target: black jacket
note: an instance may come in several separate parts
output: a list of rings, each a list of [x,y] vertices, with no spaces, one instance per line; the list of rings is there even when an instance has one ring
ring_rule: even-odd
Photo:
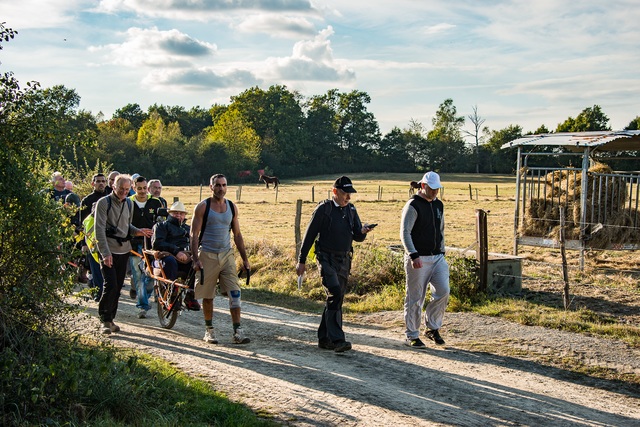
[[[153,234],[151,242],[153,250],[166,251],[176,255],[179,251],[188,250],[190,243],[190,226],[185,223],[180,224],[178,220],[175,217],[169,216],[167,220],[156,224],[153,229]]]

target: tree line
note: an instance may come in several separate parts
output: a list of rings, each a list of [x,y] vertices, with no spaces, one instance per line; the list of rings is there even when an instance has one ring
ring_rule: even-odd
[[[71,164],[84,161],[92,168],[100,162],[113,165],[114,169],[160,179],[168,185],[192,185],[206,182],[214,172],[223,172],[235,182],[258,180],[257,169],[283,178],[346,172],[417,172],[435,170],[440,172],[513,173],[516,166],[516,150],[501,150],[501,145],[524,135],[522,127],[514,124],[497,131],[481,125],[485,122],[475,106],[469,117],[459,115],[452,99],[444,99],[432,120],[430,131],[423,123],[411,119],[405,128],[395,127],[382,136],[375,116],[366,108],[372,99],[366,92],[355,90],[345,93],[333,88],[326,93],[306,98],[282,85],[274,85],[266,89],[252,87],[233,97],[228,105],[214,105],[209,108],[153,105],[143,112],[139,104],[128,104],[117,110],[110,119],[78,109],[80,98],[75,90],[59,86],[42,90],[43,94],[57,103],[63,122],[84,138],[83,144],[75,144],[51,155],[60,155]],[[610,130],[609,119],[597,104],[558,124],[554,132],[568,132]],[[640,116],[636,116],[625,129],[640,129]],[[531,133],[549,133],[550,129],[542,125]],[[471,122],[474,131],[463,130],[467,119]],[[466,141],[464,136],[473,138],[472,144]]]

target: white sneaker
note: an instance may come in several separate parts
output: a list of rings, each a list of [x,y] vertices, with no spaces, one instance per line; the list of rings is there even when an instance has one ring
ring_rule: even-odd
[[[218,342],[213,328],[207,328],[206,327],[205,332],[203,339],[205,342],[210,343],[217,344]]]
[[[146,316],[147,311],[143,309],[139,311],[138,316],[139,319],[144,319],[148,316]]]
[[[246,344],[250,342],[250,339],[244,335],[243,329],[241,327],[237,328],[233,336],[233,342],[236,344]]]

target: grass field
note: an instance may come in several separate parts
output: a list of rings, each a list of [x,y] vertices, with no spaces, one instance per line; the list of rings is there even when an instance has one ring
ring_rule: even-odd
[[[490,212],[489,216],[490,252],[510,252],[512,248],[515,178],[511,176],[459,174],[442,174],[444,188],[440,197],[445,201],[446,246],[465,248],[475,243],[475,209],[482,209]],[[237,185],[230,179],[227,197],[238,204],[242,233],[246,240],[268,240],[281,245],[295,245],[294,232],[296,201],[303,200],[301,225],[303,233],[316,204],[329,196],[335,178],[323,176],[282,182],[277,192],[271,188],[267,189],[260,183]],[[354,174],[350,176],[358,193],[354,194],[351,201],[355,204],[363,222],[379,223],[369,239],[384,245],[399,244],[400,213],[408,198],[409,181],[421,179],[419,174],[391,174],[380,174],[374,178],[369,174]],[[210,195],[209,187],[175,187],[165,186],[162,194],[170,203],[176,197],[183,201],[190,212],[198,201]]]

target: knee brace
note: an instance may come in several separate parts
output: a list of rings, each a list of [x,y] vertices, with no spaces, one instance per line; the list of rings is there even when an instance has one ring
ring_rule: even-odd
[[[231,309],[236,308],[240,308],[241,306],[241,291],[239,290],[233,290],[229,292],[229,305]]]

